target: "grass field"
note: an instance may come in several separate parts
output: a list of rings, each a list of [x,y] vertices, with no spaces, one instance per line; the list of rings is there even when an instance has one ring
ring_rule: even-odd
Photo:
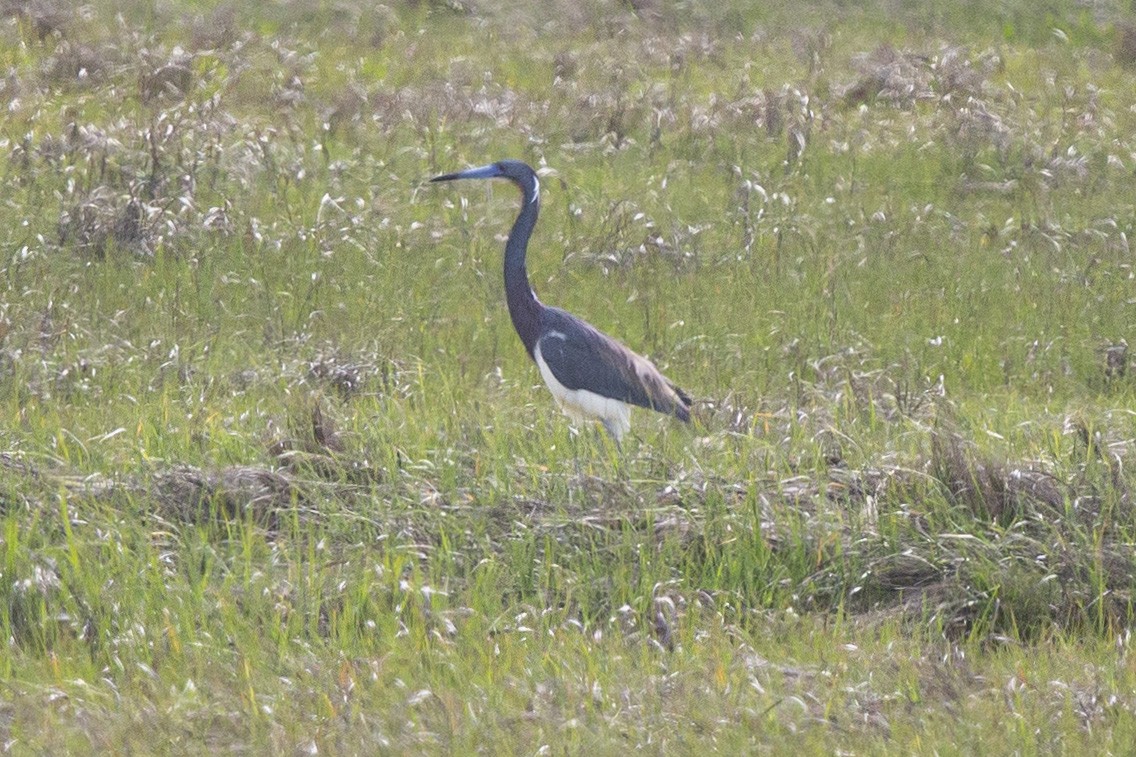
[[[0,157],[0,677],[0,748],[17,753],[559,753],[1124,754],[1136,743],[1136,658],[1129,657],[1136,581],[1136,371],[1126,341],[1136,322],[1136,11],[1121,1],[726,3],[669,0],[513,2],[143,2],[82,4],[14,0],[3,4]],[[545,193],[528,263],[536,291],[648,355],[697,401],[691,427],[641,409],[621,450],[561,416],[510,326],[501,281],[502,246],[518,202],[507,184],[427,185],[430,176],[508,157],[539,167]]]

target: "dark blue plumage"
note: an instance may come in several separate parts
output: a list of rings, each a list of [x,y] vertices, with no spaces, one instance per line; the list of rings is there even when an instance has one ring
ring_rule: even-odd
[[[504,273],[507,302],[513,325],[530,356],[537,364],[543,378],[565,413],[576,419],[597,418],[618,442],[629,427],[629,405],[636,405],[672,415],[687,423],[690,419],[691,398],[662,375],[652,363],[570,313],[541,303],[530,285],[525,264],[527,245],[539,215],[539,179],[531,167],[521,161],[505,160],[490,165],[435,177],[434,182],[462,179],[505,178],[514,183],[522,192],[522,206],[506,244]]]

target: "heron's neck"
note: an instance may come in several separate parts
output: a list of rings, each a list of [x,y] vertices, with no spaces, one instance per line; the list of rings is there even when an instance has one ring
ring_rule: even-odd
[[[504,269],[504,278],[508,308],[514,327],[528,352],[532,357],[539,335],[540,312],[543,307],[531,286],[526,271],[526,248],[539,214],[539,198],[532,189],[522,187],[523,205],[510,233],[506,246]]]

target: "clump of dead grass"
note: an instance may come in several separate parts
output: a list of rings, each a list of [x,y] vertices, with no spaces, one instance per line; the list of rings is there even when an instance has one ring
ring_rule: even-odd
[[[1129,21],[1122,21],[1116,25],[1116,35],[1114,55],[1117,61],[1123,65],[1129,67],[1136,66],[1136,23]]]
[[[4,3],[0,10],[0,18],[15,18],[27,26],[38,41],[42,42],[50,38],[62,38],[66,36],[73,18],[65,4],[47,0],[14,0]]]
[[[121,250],[147,258],[153,255],[152,238],[143,205],[137,198],[119,195],[102,186],[96,189],[71,208],[61,212],[58,227],[59,245],[72,247],[83,257],[98,260],[105,260],[109,250]]]
[[[853,64],[861,74],[857,80],[843,89],[843,99],[846,104],[856,106],[873,102],[881,102],[900,107],[911,107],[921,101],[963,102],[987,97],[987,79],[1002,67],[1001,57],[993,51],[987,51],[973,59],[964,48],[953,46],[942,47],[935,55],[909,50],[899,50],[885,43],[869,53],[863,53],[853,58]]]
[[[230,466],[210,472],[190,466],[176,466],[167,470],[158,471],[144,486],[148,497],[152,499],[158,514],[167,519],[180,523],[237,522],[246,519],[270,529],[275,529],[279,512],[297,506],[301,500],[301,490],[283,473],[259,466]]]
[[[160,50],[151,51],[142,49],[139,54],[139,61],[141,69],[139,88],[142,101],[149,103],[158,100],[180,101],[190,93],[195,83],[193,68],[193,56],[180,48],[175,48],[167,54]]]
[[[365,457],[349,451],[345,433],[340,430],[334,414],[318,396],[309,399],[301,411],[291,414],[282,429],[277,423],[270,423],[270,439],[267,445],[269,453],[288,475],[315,479],[343,485],[365,485],[380,482],[387,476]]]
[[[1041,506],[1047,513],[1062,513],[1069,496],[1067,488],[1053,475],[1030,464],[1012,464],[979,454],[975,445],[943,423],[931,431],[931,471],[953,502],[969,508],[976,516],[1006,525]]]
[[[320,350],[305,362],[308,376],[314,383],[329,386],[343,400],[349,400],[370,389],[382,390],[389,389],[393,382],[397,381],[398,366],[395,362],[384,359],[376,352],[347,354],[337,348],[330,347]]]

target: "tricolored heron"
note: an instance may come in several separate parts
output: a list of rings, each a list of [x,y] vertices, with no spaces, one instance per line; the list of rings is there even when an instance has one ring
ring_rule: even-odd
[[[435,177],[433,182],[467,179],[506,178],[517,186],[522,193],[522,206],[506,242],[504,264],[504,277],[507,302],[513,325],[528,353],[537,365],[542,377],[563,411],[574,420],[599,419],[617,444],[630,427],[630,405],[636,405],[672,415],[682,421],[690,422],[691,398],[664,376],[651,362],[582,320],[561,309],[543,305],[532,289],[526,270],[526,249],[539,215],[539,179],[531,167],[518,160],[504,160],[489,165]]]

